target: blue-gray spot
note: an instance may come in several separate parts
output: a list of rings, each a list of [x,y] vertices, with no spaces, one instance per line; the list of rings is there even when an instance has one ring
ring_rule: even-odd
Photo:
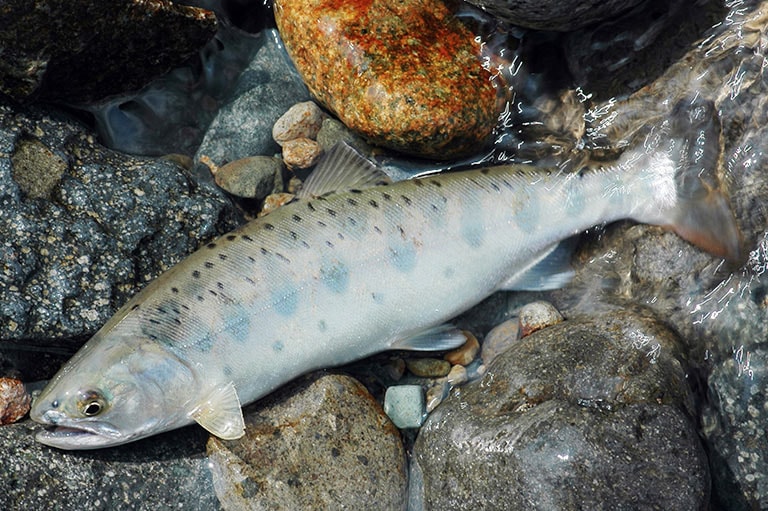
[[[272,296],[273,300],[273,307],[278,314],[284,316],[292,316],[296,311],[298,307],[298,291],[294,288],[288,288],[278,292],[273,292]]]
[[[327,329],[327,325],[325,321],[324,320],[320,320],[318,323],[318,330],[321,332],[325,332]]]
[[[382,304],[384,302],[384,298],[383,294],[374,292],[371,295],[374,302],[374,303],[378,304]]]
[[[460,228],[460,232],[462,237],[471,247],[476,248],[482,246],[485,234],[485,230],[478,218],[472,218],[466,219],[466,217],[462,220],[462,224]]]
[[[239,343],[244,343],[249,339],[250,329],[250,316],[244,311],[240,311],[227,326],[227,328],[232,338]]]
[[[333,293],[342,293],[347,289],[349,282],[349,271],[345,264],[337,260],[335,260],[323,266],[320,271],[323,282]]]
[[[226,377],[231,377],[233,373],[233,369],[229,365],[225,365],[223,369],[223,372]]]
[[[455,274],[455,269],[452,267],[447,267],[443,272],[444,277],[448,279],[451,279]]]
[[[273,343],[272,346],[273,351],[277,352],[281,352],[284,348],[284,344],[283,342],[278,340]]]
[[[400,243],[390,247],[391,261],[392,265],[401,272],[409,272],[415,267],[416,261],[416,252],[412,244]]]

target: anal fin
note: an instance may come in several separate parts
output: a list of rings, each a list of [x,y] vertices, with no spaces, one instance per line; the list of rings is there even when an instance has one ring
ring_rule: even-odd
[[[229,382],[214,389],[198,403],[190,415],[197,423],[212,434],[224,440],[232,440],[243,437],[245,430],[245,425],[240,402],[233,383]]]
[[[467,340],[465,334],[460,330],[454,326],[449,324],[445,324],[429,328],[410,336],[396,341],[392,344],[391,349],[396,349],[414,351],[441,351],[454,349],[463,345]]]
[[[562,288],[571,281],[574,275],[570,262],[575,244],[574,238],[564,240],[553,246],[530,264],[512,276],[500,286],[498,290],[517,291],[542,291]]]

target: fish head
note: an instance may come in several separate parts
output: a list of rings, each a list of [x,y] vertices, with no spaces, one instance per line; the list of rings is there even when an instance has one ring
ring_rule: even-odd
[[[130,342],[88,343],[59,371],[35,400],[30,413],[31,419],[48,427],[36,434],[36,440],[44,444],[62,449],[94,449],[115,446],[179,427],[191,422],[185,407],[195,394],[196,382],[190,367],[156,343],[142,339],[129,339]]]

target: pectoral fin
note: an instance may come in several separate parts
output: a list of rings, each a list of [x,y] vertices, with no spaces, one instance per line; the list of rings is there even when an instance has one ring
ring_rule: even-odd
[[[499,287],[500,290],[514,291],[539,291],[557,289],[561,288],[571,281],[574,275],[570,262],[575,243],[571,240],[564,240],[543,253],[539,258],[510,278]]]
[[[467,340],[465,334],[451,324],[444,324],[424,330],[408,337],[395,341],[390,349],[396,349],[414,351],[441,351],[454,349],[463,345]]]
[[[200,402],[190,415],[198,424],[214,435],[225,440],[232,440],[242,437],[246,431],[240,402],[234,384],[231,382],[214,389]]]

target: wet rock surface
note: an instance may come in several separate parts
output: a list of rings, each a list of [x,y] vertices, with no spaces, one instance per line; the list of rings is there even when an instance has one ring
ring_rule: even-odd
[[[483,378],[458,389],[429,416],[414,446],[412,470],[422,482],[421,496],[415,493],[426,509],[459,509],[469,502],[484,509],[630,509],[640,503],[649,509],[703,509],[709,498],[709,478],[707,460],[690,414],[692,401],[685,379],[685,369],[677,358],[678,339],[646,316],[625,312],[588,319],[573,319],[523,338],[494,362]],[[639,347],[640,338],[649,344]]]
[[[0,340],[23,346],[39,347],[56,345],[58,349],[73,350],[100,327],[124,301],[151,280],[197,248],[198,244],[232,228],[236,218],[223,194],[213,188],[201,187],[179,166],[169,161],[137,158],[113,152],[96,144],[91,133],[52,110],[37,109],[21,110],[0,103]]]
[[[0,91],[18,100],[40,99],[79,103],[101,99],[111,95],[137,90],[154,78],[180,64],[213,37],[217,26],[215,17],[208,11],[174,4],[167,0],[100,2],[48,0],[36,2],[32,8],[28,1],[14,0],[5,3],[0,10],[0,44],[4,55],[0,63]]]
[[[212,437],[208,443],[208,451],[217,494],[224,508],[229,510],[256,509],[402,509],[406,500],[407,488],[405,451],[399,433],[386,416],[381,407],[361,384],[348,376],[338,375],[315,375],[288,387],[246,409],[246,437],[236,441],[222,441]]]
[[[442,1],[409,0],[395,4],[380,0],[360,4],[319,0],[275,2],[276,20],[287,49],[313,95],[346,125],[375,144],[421,157],[446,159],[475,150],[485,142],[497,121],[497,90],[490,74],[480,64],[480,49],[472,34],[453,17]]]
[[[183,509],[213,511],[222,509],[214,493],[212,480],[205,455],[205,436],[201,430],[190,428],[154,437],[150,441],[134,443],[128,448],[75,452],[64,452],[34,442],[34,432],[41,428],[28,421],[0,427],[0,507],[10,511],[28,511],[55,508],[91,511],[108,509],[131,510]]]

